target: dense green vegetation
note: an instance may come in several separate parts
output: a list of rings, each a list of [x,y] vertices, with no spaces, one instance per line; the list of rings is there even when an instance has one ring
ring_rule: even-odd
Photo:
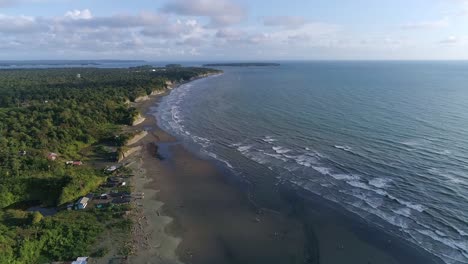
[[[130,125],[138,114],[135,108],[130,107],[129,102],[135,101],[138,97],[148,95],[155,91],[167,89],[167,82],[185,81],[214,71],[202,68],[184,68],[176,67],[152,69],[149,67],[136,69],[98,69],[92,68],[0,70],[0,257],[0,263],[39,263],[51,260],[65,260],[87,253],[90,245],[104,227],[96,213],[63,211],[53,216],[43,218],[41,214],[22,211],[24,203],[32,201],[45,206],[60,206],[74,201],[78,198],[94,190],[106,179],[104,173],[86,165],[90,149],[96,153],[105,152],[102,147],[95,147],[104,142],[113,146],[122,145],[129,135],[117,136],[120,126]],[[85,160],[85,166],[75,166],[64,165],[67,160]],[[58,157],[55,161],[48,159],[49,153],[56,153]]]

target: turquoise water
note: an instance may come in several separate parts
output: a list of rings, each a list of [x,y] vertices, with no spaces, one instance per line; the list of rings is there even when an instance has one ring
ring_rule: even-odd
[[[295,62],[275,67],[223,68],[224,74],[186,84],[172,91],[170,95],[164,98],[159,106],[158,117],[163,128],[174,134],[205,156],[217,159],[236,175],[250,182],[260,192],[264,182],[275,181],[277,185],[292,184],[340,204],[372,224],[418,245],[448,263],[468,263],[468,62]]]

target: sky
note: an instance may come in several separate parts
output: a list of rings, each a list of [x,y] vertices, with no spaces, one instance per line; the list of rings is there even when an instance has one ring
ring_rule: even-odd
[[[0,60],[61,59],[124,59],[204,61],[247,60],[468,60],[468,0],[242,0],[22,0],[0,0]]]

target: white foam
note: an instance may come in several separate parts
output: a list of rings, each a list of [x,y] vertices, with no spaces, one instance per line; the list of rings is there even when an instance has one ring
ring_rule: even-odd
[[[397,200],[401,203],[406,206],[419,212],[423,212],[425,209],[426,208],[422,205],[410,202],[399,200]]]
[[[280,154],[276,154],[266,153],[267,152],[263,153],[266,155],[282,161],[285,162],[289,161],[281,155]]]
[[[244,153],[253,147],[250,145],[246,145],[248,146],[240,146],[236,149],[242,153]]]
[[[206,148],[207,147],[211,145],[211,141],[209,139],[202,137],[193,135],[192,138],[194,142],[195,140],[195,142],[200,144],[201,145]]]
[[[286,157],[293,159],[296,163],[302,166],[307,167],[312,167],[315,163],[316,165],[317,160],[314,158],[307,155],[291,156],[287,156],[286,154]]]
[[[434,240],[438,241],[447,246],[454,249],[464,251],[466,254],[468,251],[468,241],[464,240],[464,241],[454,239],[446,237],[442,237],[437,234],[433,231],[432,230],[416,229],[416,231],[424,235],[428,236]]]
[[[343,151],[348,151],[348,152],[352,150],[352,148],[346,145],[343,146],[339,145],[335,145],[334,147],[338,149],[345,150]]]
[[[447,236],[444,232],[437,230],[435,230],[435,233],[440,236],[446,237]]]
[[[461,173],[456,171],[444,170],[436,168],[431,168],[427,170],[430,173],[436,175],[441,176],[452,182],[457,184],[461,184],[466,182],[468,182],[459,176],[464,173]]]
[[[350,178],[350,180],[347,180],[346,183],[354,187],[366,190],[373,192],[382,196],[388,196],[388,193],[384,190],[380,189],[376,189],[372,187],[366,183],[359,180],[360,178],[356,177],[358,178]],[[333,175],[332,176],[333,178]]]
[[[293,151],[289,149],[284,147],[279,146],[275,146],[271,148],[277,153],[279,154],[283,154]]]
[[[236,147],[236,148],[240,146],[242,146],[243,143],[235,143],[228,145],[231,147]]]
[[[376,178],[369,181],[370,186],[371,185],[378,188],[385,188],[391,181],[391,179],[385,178]]]
[[[204,154],[205,153],[209,156],[224,163],[226,166],[232,169],[234,169],[234,167],[227,161],[223,159],[218,157],[218,155],[216,155],[216,154],[206,150],[203,150]]]
[[[249,154],[248,157],[249,157],[253,160],[260,164],[266,164],[268,163],[268,159],[264,154],[258,153],[260,154]]]
[[[271,143],[277,141],[276,139],[275,139],[271,136],[266,136],[262,139],[264,142]]]
[[[330,169],[325,167],[313,166],[312,168],[317,171],[324,175],[328,175],[332,172],[331,171]]]
[[[346,181],[349,185],[359,188],[369,190],[371,190],[369,186],[366,184],[362,182],[356,180],[352,180],[350,181]]]
[[[357,207],[359,208],[370,213],[379,217],[389,223],[395,226],[403,229],[407,229],[409,224],[407,219],[399,216],[398,215],[390,214],[378,209],[372,208],[367,208],[361,207],[363,208]]]
[[[360,177],[356,175],[344,174],[331,174],[329,175],[338,180],[359,180],[360,178]]]
[[[455,226],[452,227],[462,236],[468,236],[468,233],[460,229]]]
[[[411,217],[411,212],[410,208],[404,207],[405,208],[400,208],[395,210],[391,210],[395,213],[409,218]]]
[[[383,205],[384,202],[383,199],[377,197],[373,197],[361,192],[342,192],[354,197],[358,199],[359,202],[354,204],[355,207],[361,208],[358,204],[362,202],[363,202],[375,209],[376,209]]]
[[[423,205],[415,203],[402,200],[391,195],[387,195],[389,198],[396,201],[402,205],[404,205],[410,208],[419,212],[423,212],[426,208]]]

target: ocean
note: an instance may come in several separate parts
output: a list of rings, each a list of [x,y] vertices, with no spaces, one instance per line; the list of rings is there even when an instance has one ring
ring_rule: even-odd
[[[268,202],[262,199],[262,193],[273,186],[289,185],[339,205],[369,224],[415,244],[447,263],[460,264],[468,261],[468,62],[396,62],[284,62],[278,67],[220,67],[225,73],[182,85],[163,98],[158,107],[157,117],[162,128],[174,135],[193,151],[206,158],[215,160],[234,175],[249,184],[252,197],[268,206]]]

